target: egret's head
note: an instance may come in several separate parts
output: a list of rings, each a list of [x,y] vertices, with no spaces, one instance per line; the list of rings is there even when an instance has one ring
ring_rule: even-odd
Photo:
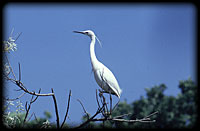
[[[75,33],[79,33],[87,35],[92,38],[93,36],[95,39],[95,35],[94,32],[90,30],[85,30],[87,31],[74,31]]]
[[[102,47],[102,45],[100,41],[94,33],[94,32],[90,30],[85,30],[87,31],[72,31],[75,33],[79,33],[84,34],[88,36],[93,40],[95,40],[95,37],[97,39],[101,47]]]

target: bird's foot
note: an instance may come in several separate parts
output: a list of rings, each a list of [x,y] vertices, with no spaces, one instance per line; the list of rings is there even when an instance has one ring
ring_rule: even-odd
[[[102,97],[103,93],[104,93],[102,89],[101,91],[99,88],[99,97]]]

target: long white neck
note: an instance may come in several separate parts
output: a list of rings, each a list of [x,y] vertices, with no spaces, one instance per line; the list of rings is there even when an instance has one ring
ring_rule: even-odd
[[[97,64],[99,63],[99,62],[96,57],[95,52],[95,40],[96,40],[95,36],[92,36],[91,39],[90,50],[90,54],[92,66],[93,70],[98,68]]]

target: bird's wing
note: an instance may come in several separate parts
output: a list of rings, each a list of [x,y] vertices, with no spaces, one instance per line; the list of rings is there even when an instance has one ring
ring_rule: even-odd
[[[119,98],[120,98],[121,92],[121,90],[117,81],[114,75],[113,74],[107,67],[102,64],[103,66],[102,70],[103,70],[101,75],[102,75],[103,80],[108,84],[110,88],[114,91]]]

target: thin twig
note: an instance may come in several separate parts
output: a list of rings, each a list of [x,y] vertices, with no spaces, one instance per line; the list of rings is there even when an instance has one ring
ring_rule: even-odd
[[[117,102],[112,110],[113,111],[114,111],[116,107],[117,107],[120,101],[119,99],[118,102]]]
[[[17,40],[22,33],[23,32],[20,32],[15,40],[16,42]]]
[[[159,111],[155,111],[157,112],[154,112],[144,118],[148,118],[154,115],[159,113]]]
[[[119,104],[119,100],[115,105],[113,109],[112,108],[112,98],[110,93],[110,112],[108,112],[108,110],[106,100],[102,93],[100,92],[102,91],[98,91],[102,94],[99,95],[101,102],[102,106],[100,109],[100,105],[98,100],[97,89],[96,92],[96,96],[98,107],[98,108],[95,114],[86,121],[77,127],[74,128],[81,128],[88,124],[91,121],[102,121],[103,123],[103,127],[105,122],[105,121],[109,120],[110,121],[125,122],[132,123],[138,122],[145,123],[149,123],[156,122],[156,120],[151,120],[150,117],[152,117],[152,116],[157,114],[158,112],[157,110],[156,112],[149,114],[151,115],[148,115],[141,119],[137,119],[133,120],[122,119],[122,118],[131,114],[132,113],[123,114],[118,116],[112,117],[111,114],[117,106]],[[103,113],[101,114],[105,117],[101,118],[95,118],[99,113]],[[83,105],[80,100],[78,100],[82,106],[85,113],[88,114],[85,109]]]
[[[12,73],[14,77],[14,79],[10,78],[7,76],[4,77],[8,80],[9,80],[15,84],[22,90],[27,93],[31,95],[38,96],[51,96],[55,94],[52,93],[42,94],[29,91],[24,85],[21,81],[21,73],[20,62],[19,65],[19,80],[17,80],[11,66],[7,57],[6,55],[6,58],[10,67]]]
[[[67,108],[66,115],[65,115],[63,123],[61,124],[61,128],[62,128],[66,120],[68,114],[70,101],[71,95],[71,91],[70,89],[68,100]]]
[[[28,109],[27,106],[27,101],[25,105],[26,112],[24,120],[24,124],[25,123],[29,113],[32,103],[33,103],[37,100],[38,96],[36,96],[36,97],[33,101],[34,96],[32,96]],[[40,93],[41,89],[40,89],[38,93]]]
[[[121,122],[125,122],[132,123],[136,122],[149,123],[156,122],[156,120],[151,120],[149,117],[154,115],[158,113],[158,111],[155,112],[141,119],[129,120],[123,119],[119,119],[117,118],[122,117],[122,115],[114,117],[115,118],[107,118],[93,119],[90,121],[104,121],[108,120]],[[125,114],[128,115],[130,114]]]
[[[27,106],[27,101],[25,105],[26,112],[24,120],[24,124],[25,124],[27,117],[29,113],[29,111],[31,107],[31,103],[30,102],[28,109]]]
[[[21,89],[27,93],[32,94],[30,95],[41,96],[50,96],[55,95],[50,93],[48,94],[42,94],[29,91],[27,89],[23,84],[21,81],[21,73],[20,62],[19,64],[19,80],[15,80],[16,85],[18,85]]]
[[[77,100],[81,105],[83,109],[85,114],[86,114],[88,119],[89,119],[89,114],[84,107],[82,103],[78,98]]]
[[[19,83],[21,80],[21,74],[20,63],[18,63],[19,67]]]
[[[126,113],[128,114],[118,115],[120,116],[115,116],[114,119],[126,116],[131,115],[131,113]]]
[[[14,101],[21,98],[25,93],[26,95],[26,92],[23,92],[21,95],[16,98],[12,99],[10,99],[8,98],[4,100],[8,101]]]
[[[81,128],[88,124],[88,123],[94,119],[95,116],[96,118],[96,114],[97,115],[101,112],[105,105],[104,103],[103,106],[97,110],[95,114],[89,119],[77,127],[74,128],[76,129]]]
[[[35,112],[33,112],[27,121],[27,122],[30,121],[30,120],[34,114],[33,113]]]
[[[107,120],[121,122],[125,122],[132,123],[136,122],[147,123],[151,123],[156,121],[154,120],[150,120],[152,121],[148,120],[150,121],[140,119],[132,120],[120,119],[114,118],[116,119],[112,118],[109,118],[105,119],[105,118],[102,118],[98,119],[94,119],[90,121],[106,121]]]
[[[36,98],[32,101],[31,102],[31,103],[35,102],[38,98],[40,96],[36,96]],[[40,94],[41,88],[40,88],[38,92],[38,94]]]
[[[38,120],[34,112],[33,113],[33,114],[35,118],[35,119],[38,123]]]
[[[52,96],[54,103],[56,115],[57,121],[56,119],[57,123],[57,128],[59,128],[59,117],[57,105],[56,99],[54,93],[53,88],[51,88],[53,96],[52,94]]]

